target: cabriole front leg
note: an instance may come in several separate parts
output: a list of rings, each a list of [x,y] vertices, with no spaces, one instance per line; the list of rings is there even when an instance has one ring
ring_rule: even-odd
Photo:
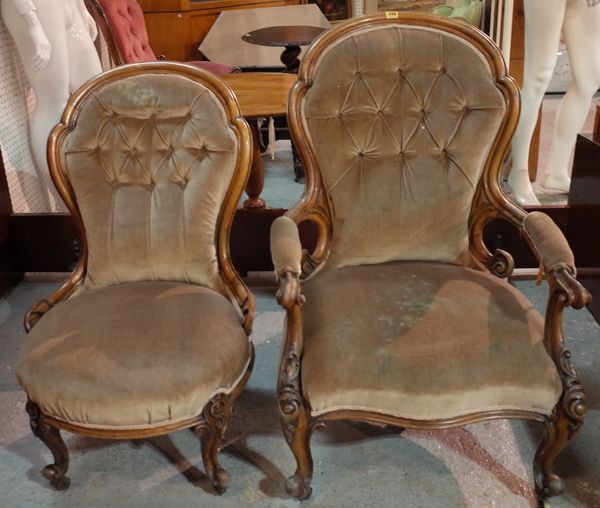
[[[225,492],[229,484],[229,473],[221,467],[218,458],[219,447],[222,439],[226,431],[232,412],[231,402],[226,394],[218,394],[210,400],[203,412],[204,422],[195,429],[196,434],[200,436],[202,451],[202,457],[206,473],[217,493],[221,494]]]
[[[310,416],[303,405],[300,395],[292,389],[286,388],[279,393],[279,403],[281,423],[285,438],[295,458],[297,465],[295,473],[286,480],[286,489],[289,494],[301,500],[309,498],[312,494],[311,483],[313,471],[313,462],[310,447],[311,427]]]
[[[559,370],[563,385],[563,393],[552,414],[546,422],[546,430],[545,435],[537,451],[534,462],[534,473],[536,492],[541,499],[552,496],[560,495],[564,490],[564,481],[553,472],[554,463],[559,454],[564,450],[579,431],[583,423],[586,411],[585,400],[585,395],[577,373],[570,360],[571,354],[561,341],[561,345],[558,362]]]
[[[58,490],[64,490],[68,488],[70,484],[70,480],[66,475],[69,463],[69,457],[67,448],[61,436],[58,428],[50,425],[44,421],[44,417],[38,405],[28,399],[26,406],[26,410],[30,418],[30,424],[33,434],[41,440],[50,450],[54,458],[54,464],[47,465],[42,471],[43,476],[48,479],[52,487]]]
[[[296,460],[297,465],[296,472],[286,480],[286,489],[289,494],[301,500],[310,497],[312,490],[310,486],[313,470],[313,463],[310,448],[311,426],[311,416],[304,404],[300,392],[300,362],[296,353],[291,351],[283,358],[278,395],[281,425],[286,440]]]
[[[565,345],[562,333],[562,317],[563,309],[567,304],[577,308],[583,306],[589,299],[589,295],[583,289],[579,291],[579,285],[572,277],[563,275],[566,281],[563,286],[571,285],[573,290],[566,290],[552,275],[550,279],[550,297],[546,314],[545,333],[546,346],[556,365],[563,387],[563,394],[546,422],[545,435],[536,453],[534,464],[534,473],[536,492],[541,499],[559,495],[565,490],[563,480],[553,472],[555,460],[577,434],[582,426],[586,411],[586,397],[577,372],[571,362],[571,354]]]

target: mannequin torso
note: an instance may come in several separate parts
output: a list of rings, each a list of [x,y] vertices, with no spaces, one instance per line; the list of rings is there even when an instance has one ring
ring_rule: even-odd
[[[82,0],[1,0],[1,6],[3,19],[15,43],[30,84],[36,95],[36,107],[31,120],[31,138],[34,155],[44,175],[48,174],[46,154],[46,145],[49,132],[59,120],[70,94],[91,77],[101,72],[101,65],[93,41],[97,34],[95,24],[86,10]]]

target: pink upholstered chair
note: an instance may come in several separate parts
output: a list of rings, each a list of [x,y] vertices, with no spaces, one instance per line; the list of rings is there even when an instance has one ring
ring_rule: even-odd
[[[94,18],[108,45],[111,60],[114,65],[119,65],[163,60],[166,58],[159,56],[158,58],[150,46],[142,9],[136,0],[85,0],[88,9]],[[184,62],[207,70],[219,75],[230,73],[233,69],[229,66],[215,62],[201,61]]]

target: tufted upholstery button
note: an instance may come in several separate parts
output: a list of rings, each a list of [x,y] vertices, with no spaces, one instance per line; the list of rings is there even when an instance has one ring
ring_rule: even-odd
[[[356,71],[355,74],[356,77],[360,77],[362,75],[360,71]]]
[[[377,113],[378,116],[383,116],[384,113],[383,110],[378,110]]]
[[[440,75],[441,73],[442,75],[447,73],[447,71],[445,67],[441,67],[439,71]]]
[[[340,119],[343,117],[343,113],[342,112],[338,112],[337,114],[337,118]]]

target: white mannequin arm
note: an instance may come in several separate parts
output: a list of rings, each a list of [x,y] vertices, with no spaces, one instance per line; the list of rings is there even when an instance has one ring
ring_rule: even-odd
[[[27,27],[28,34],[32,41],[34,46],[34,52],[31,63],[33,71],[41,71],[46,67],[50,59],[51,50],[51,46],[36,13],[36,9],[32,0],[11,0],[19,15],[21,16]]]
[[[10,0],[13,4],[19,15],[23,16],[26,14],[36,10],[35,6],[32,0]]]
[[[95,41],[98,35],[98,30],[95,22],[93,18],[85,6],[84,0],[78,0],[77,4],[83,21],[92,41]]]

